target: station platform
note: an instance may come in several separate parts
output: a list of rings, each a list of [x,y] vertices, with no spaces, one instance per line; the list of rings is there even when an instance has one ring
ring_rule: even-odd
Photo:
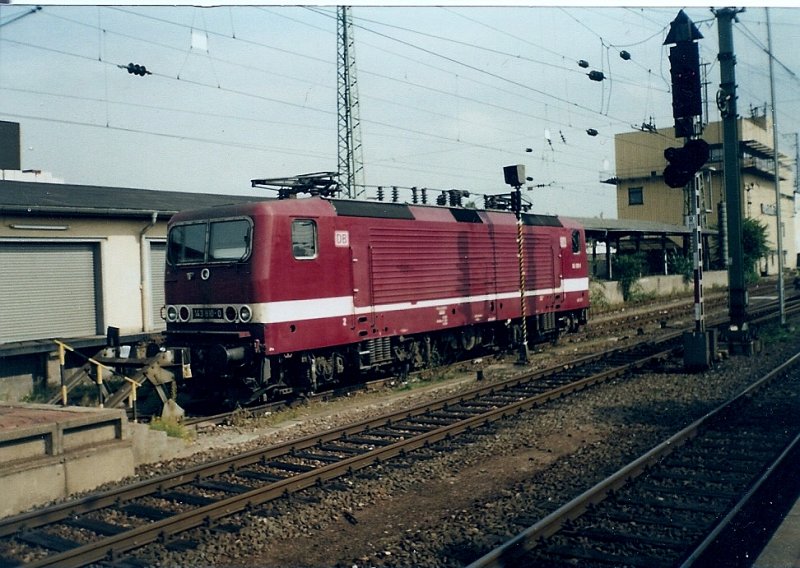
[[[0,482],[4,490],[0,493],[0,517],[9,516],[72,494],[93,489],[105,483],[133,475],[135,465],[133,445],[129,432],[127,415],[123,409],[110,409],[75,407],[60,407],[40,404],[0,403]]]
[[[770,540],[753,564],[753,568],[800,568],[800,499],[798,499]]]

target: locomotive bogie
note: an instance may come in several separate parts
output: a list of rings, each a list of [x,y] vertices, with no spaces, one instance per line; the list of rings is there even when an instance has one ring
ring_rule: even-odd
[[[167,270],[165,279],[167,334],[169,343],[192,348],[196,374],[240,375],[259,396],[290,390],[314,390],[371,369],[401,373],[482,350],[504,349],[521,342],[522,301],[530,342],[547,340],[585,325],[589,301],[584,231],[573,221],[548,216],[524,215],[524,295],[521,291],[515,217],[509,213],[311,198],[263,202],[178,214],[170,223]]]

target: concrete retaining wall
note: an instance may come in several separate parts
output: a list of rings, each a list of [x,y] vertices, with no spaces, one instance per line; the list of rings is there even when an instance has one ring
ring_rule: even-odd
[[[63,408],[46,405],[12,405],[0,403],[0,482],[3,488],[0,492],[0,517],[16,514],[31,507],[95,488],[105,483],[121,479],[134,474],[133,444],[128,434],[128,421],[124,410],[74,407]]]
[[[669,276],[649,276],[639,279],[637,283],[644,293],[653,293],[659,296],[667,296],[681,294],[691,294],[693,290],[693,281],[685,282],[682,276],[677,275]],[[624,303],[619,282],[615,281],[592,281],[591,288],[601,290],[607,302],[611,305]],[[711,271],[703,273],[703,285],[705,290],[715,287],[727,288],[728,282],[728,276],[727,271]]]

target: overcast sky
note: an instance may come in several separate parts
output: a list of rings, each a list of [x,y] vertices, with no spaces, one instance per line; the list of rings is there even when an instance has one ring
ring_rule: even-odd
[[[70,183],[221,193],[251,194],[250,179],[337,170],[337,46],[335,6],[41,6],[0,4],[0,119],[22,123],[22,168],[46,170]],[[522,162],[538,187],[527,193],[535,211],[578,216],[616,216],[615,187],[600,182],[614,173],[614,135],[649,123],[660,128],[672,127],[668,48],[662,42],[680,7],[464,7],[356,6],[352,8],[367,195],[374,195],[374,186],[457,188],[480,194],[506,193],[501,167]],[[800,127],[800,8],[770,8],[781,152],[794,157],[794,134]],[[765,8],[749,5],[733,26],[740,115],[770,102]],[[700,43],[701,57],[707,65],[711,101],[719,85],[718,32],[715,16],[707,7],[687,7],[686,12],[704,36]],[[123,69],[129,62],[146,66],[153,75],[135,76]],[[592,70],[605,74],[602,83],[588,79]],[[712,101],[710,120],[720,119]]]

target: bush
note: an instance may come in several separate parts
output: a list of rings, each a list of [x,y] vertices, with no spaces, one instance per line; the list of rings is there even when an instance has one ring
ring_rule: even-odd
[[[644,256],[640,253],[624,255],[616,255],[613,260],[614,265],[613,268],[615,278],[618,280],[624,301],[629,301],[634,284],[638,281],[642,274],[644,266]]]
[[[686,285],[693,280],[693,259],[674,252],[669,254],[667,261],[668,270],[671,274],[680,275],[683,277],[683,281]]]
[[[629,291],[626,301],[637,303],[640,303],[654,300],[657,296],[656,291],[645,292],[642,286],[639,282],[634,282]]]
[[[759,260],[768,256],[770,252],[769,243],[767,239],[767,229],[766,225],[755,219],[748,218],[743,221],[742,232],[743,268],[745,273],[745,282],[749,285],[756,283],[759,279],[759,272],[757,268]]]
[[[592,278],[590,280],[590,307],[596,310],[600,310],[608,308],[610,304],[606,295],[604,286],[599,282]]]

